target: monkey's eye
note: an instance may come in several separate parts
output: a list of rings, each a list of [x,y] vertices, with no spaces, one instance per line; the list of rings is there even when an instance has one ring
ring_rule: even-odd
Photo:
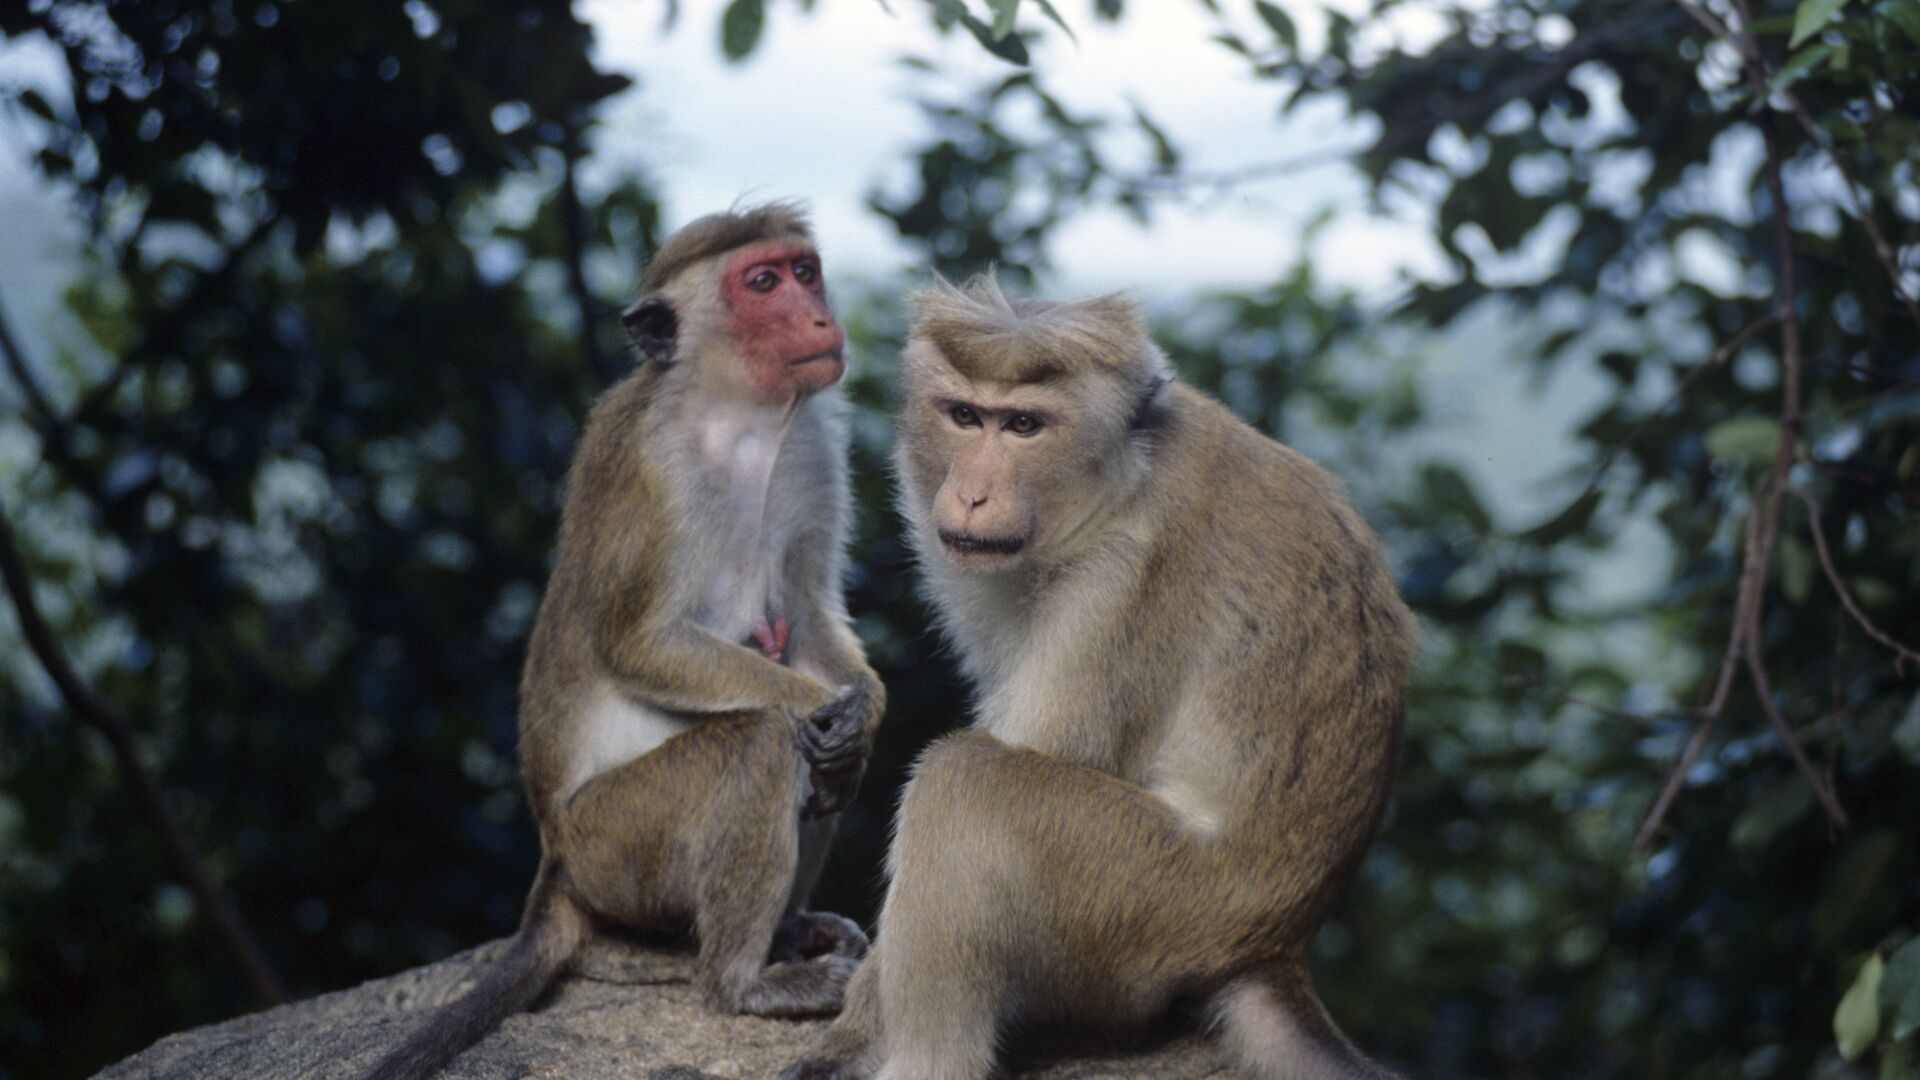
[[[956,425],[963,427],[981,427],[981,419],[978,413],[973,407],[963,404],[955,404],[949,410],[950,417]]]
[[[780,279],[772,270],[763,270],[748,281],[748,287],[758,292],[765,293],[772,291],[779,283]]]
[[[803,284],[811,284],[819,278],[818,268],[810,262],[799,262],[794,265],[793,272],[795,280]]]
[[[1044,426],[1041,420],[1032,414],[1024,413],[1014,413],[1003,426],[1005,430],[1017,436],[1025,437],[1034,435]]]

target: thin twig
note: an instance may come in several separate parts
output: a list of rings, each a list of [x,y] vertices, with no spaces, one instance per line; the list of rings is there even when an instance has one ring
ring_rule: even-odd
[[[1767,718],[1796,767],[1800,771],[1825,811],[1831,824],[1837,829],[1846,828],[1848,817],[1831,788],[1805,754],[1799,740],[1785,720],[1774,701],[1770,684],[1757,650],[1749,650],[1746,655],[1747,668],[1755,684],[1756,695]]]
[[[1660,790],[1636,834],[1631,846],[1634,851],[1644,850],[1652,842],[1725,709],[1739,659],[1745,649],[1747,629],[1750,623],[1744,612],[1755,602],[1757,583],[1764,581],[1764,576],[1752,572],[1758,556],[1760,536],[1760,517],[1756,509],[1748,515],[1742,547],[1743,553],[1728,641],[1718,665],[1712,687],[1702,704],[1694,710],[1697,723],[1693,734],[1668,770]]]
[[[198,855],[156,781],[138,757],[131,723],[115,704],[95,694],[78,676],[39,610],[5,510],[0,505],[0,574],[15,606],[22,635],[75,716],[105,737],[123,776],[129,780],[176,873],[187,886],[242,969],[258,997],[270,1005],[287,1001],[286,990],[244,921],[224,892],[205,874]]]
[[[1344,147],[1330,147],[1279,159],[1232,168],[1204,171],[1158,172],[1132,178],[1124,182],[1128,190],[1145,194],[1183,191],[1197,186],[1219,191],[1250,182],[1280,178],[1351,161],[1355,155],[1366,152],[1380,144],[1367,144]]]
[[[1813,498],[1800,489],[1789,487],[1786,491],[1805,505],[1809,516],[1809,526],[1817,556],[1824,573],[1848,615],[1874,640],[1895,653],[1895,673],[1904,673],[1904,665],[1910,661],[1920,665],[1920,652],[1907,647],[1878,628],[1860,608],[1839,574],[1820,524],[1820,508]]]

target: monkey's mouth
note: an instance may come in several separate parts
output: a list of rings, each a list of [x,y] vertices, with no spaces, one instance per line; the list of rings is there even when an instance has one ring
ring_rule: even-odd
[[[939,538],[944,545],[956,553],[964,555],[1013,555],[1022,550],[1026,543],[1026,536],[984,537],[942,529],[938,531]]]
[[[844,346],[839,346],[828,350],[789,361],[789,367],[795,368],[822,361],[844,362]]]

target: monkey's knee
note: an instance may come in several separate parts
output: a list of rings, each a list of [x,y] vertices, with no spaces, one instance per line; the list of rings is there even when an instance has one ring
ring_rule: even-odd
[[[1005,760],[1012,751],[993,737],[975,732],[960,732],[937,741],[922,757],[906,787],[896,821],[896,838],[889,851],[896,891],[955,877],[970,888],[984,887],[1016,853],[1017,845],[1006,841],[1004,813],[1011,804]]]
[[[1001,760],[1012,751],[993,737],[978,732],[962,731],[939,739],[923,754],[905,791],[901,811],[903,819],[909,812],[931,819],[945,812],[965,811],[973,806],[982,792],[997,787]]]

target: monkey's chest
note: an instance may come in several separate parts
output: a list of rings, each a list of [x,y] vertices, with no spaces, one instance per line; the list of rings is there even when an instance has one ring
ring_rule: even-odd
[[[705,579],[707,583],[694,616],[696,622],[728,640],[741,641],[751,636],[757,623],[782,615],[772,557],[755,541],[760,538],[744,534],[718,538],[706,555],[711,564]]]
[[[692,543],[686,580],[703,583],[697,591],[692,620],[728,640],[751,644],[757,628],[772,624],[786,614],[781,565],[788,538],[778,526],[777,507],[766,507],[720,496],[706,508],[706,521]]]

